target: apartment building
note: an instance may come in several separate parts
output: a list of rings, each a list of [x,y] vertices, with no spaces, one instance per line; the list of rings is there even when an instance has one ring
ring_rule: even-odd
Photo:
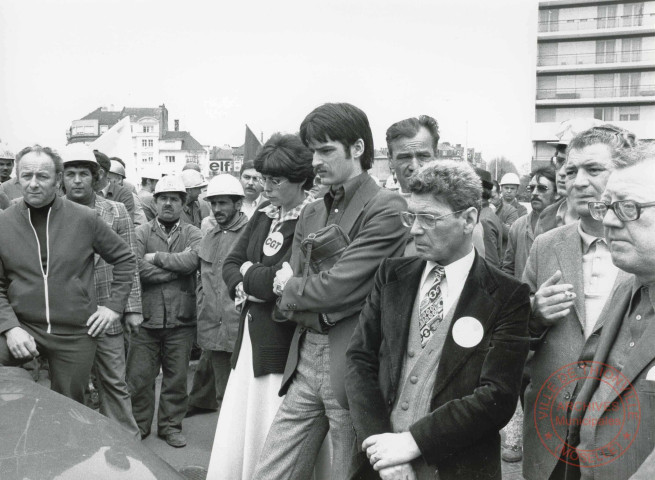
[[[591,117],[618,125],[632,131],[641,139],[655,140],[655,1],[575,0],[539,1],[539,19],[537,41],[535,120],[533,131],[533,167],[547,163],[554,153],[554,146],[546,142],[553,140],[561,122],[572,118]]]

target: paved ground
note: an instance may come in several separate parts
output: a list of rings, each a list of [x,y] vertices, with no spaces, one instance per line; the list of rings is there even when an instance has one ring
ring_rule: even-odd
[[[206,470],[208,466],[219,412],[214,412],[206,414],[196,415],[185,419],[183,423],[183,432],[187,439],[188,445],[183,448],[171,448],[163,439],[156,437],[156,416],[151,430],[152,434],[142,443],[180,472],[184,470],[190,480],[204,480]],[[503,463],[503,480],[523,480],[521,473],[522,463]],[[188,378],[188,388],[190,391],[193,375],[197,362],[192,360]],[[157,377],[156,390],[156,397],[158,400],[161,384],[161,374]],[[49,381],[42,375],[39,382],[49,387]]]

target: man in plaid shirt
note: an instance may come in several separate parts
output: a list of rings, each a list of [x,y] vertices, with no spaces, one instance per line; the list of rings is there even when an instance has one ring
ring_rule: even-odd
[[[105,332],[98,336],[94,368],[100,394],[100,413],[118,422],[134,436],[140,440],[140,433],[133,416],[130,397],[125,379],[126,368],[125,357],[125,347],[121,322],[115,322],[107,328]],[[123,204],[105,199],[96,195],[93,188],[97,179],[98,166],[93,153],[88,147],[75,145],[67,148],[64,153],[64,185],[67,199],[95,209],[98,215],[129,245],[131,251],[136,253],[136,238],[133,225],[126,208]],[[129,297],[123,315],[128,334],[137,331],[143,319],[141,312],[141,292],[138,269],[136,270]],[[111,297],[111,283],[113,279],[113,267],[96,254],[94,270],[95,290],[98,305],[104,305]]]

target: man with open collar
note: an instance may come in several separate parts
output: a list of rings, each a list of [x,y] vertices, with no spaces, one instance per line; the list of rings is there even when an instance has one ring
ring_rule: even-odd
[[[651,144],[643,144],[630,151],[622,151],[614,159],[616,170],[611,174],[601,201],[589,205],[589,210],[595,218],[602,219],[614,264],[632,275],[615,288],[604,313],[605,322],[592,366],[604,365],[608,370],[602,382],[594,375],[588,375],[571,409],[567,447],[577,449],[580,468],[572,461],[567,464],[567,478],[610,480],[655,478],[655,349],[655,248],[652,240],[655,233],[655,147]],[[619,371],[619,381],[613,381]],[[576,460],[576,456],[569,456],[570,460]]]
[[[313,166],[323,185],[329,185],[330,189],[323,198],[306,206],[298,219],[290,262],[276,276],[277,293],[282,296],[278,304],[289,313],[297,324],[286,365],[280,393],[286,395],[270,430],[253,479],[309,478],[320,446],[329,429],[332,442],[332,478],[345,478],[356,455],[355,437],[348,410],[344,385],[345,351],[366,298],[372,286],[374,273],[383,258],[402,255],[405,244],[406,230],[400,222],[399,212],[405,208],[405,201],[400,195],[380,188],[367,172],[371,168],[373,160],[373,141],[368,119],[363,111],[348,103],[320,105],[304,119],[300,128],[301,140],[313,151]],[[305,254],[301,248],[301,242],[328,225],[337,225],[348,237],[350,242],[334,265],[327,270],[309,274],[303,281]]]
[[[499,431],[512,416],[518,399],[524,362],[528,351],[527,319],[530,307],[528,287],[487,263],[473,248],[472,233],[477,220],[482,188],[480,179],[466,162],[442,161],[428,164],[409,180],[411,194],[407,211],[400,215],[415,239],[417,257],[385,259],[375,277],[375,284],[361,315],[347,352],[346,389],[358,440],[370,463],[354,478],[378,478],[373,469],[383,478],[454,479],[501,479]]]
[[[529,325],[534,353],[526,364],[526,375],[529,379],[524,394],[524,406],[523,445],[524,450],[523,475],[527,480],[556,479],[564,478],[566,464],[550,453],[558,439],[566,436],[566,425],[553,425],[557,434],[545,440],[539,436],[541,423],[535,421],[535,406],[539,399],[539,391],[552,375],[564,366],[591,360],[597,347],[605,316],[601,313],[612,289],[621,279],[622,273],[613,265],[601,222],[590,216],[587,202],[600,200],[613,166],[612,157],[634,145],[634,138],[618,127],[607,124],[581,132],[571,140],[567,149],[566,178],[567,200],[579,217],[579,221],[556,228],[536,237],[528,258],[523,277],[534,295]],[[573,381],[557,392],[556,405],[570,401],[576,389],[577,381]]]

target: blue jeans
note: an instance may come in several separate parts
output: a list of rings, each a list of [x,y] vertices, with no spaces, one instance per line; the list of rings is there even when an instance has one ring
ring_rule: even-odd
[[[307,333],[301,341],[299,363],[293,380],[270,429],[253,478],[254,480],[311,479],[316,457],[329,429],[332,442],[332,456],[331,479],[346,479],[350,471],[354,471],[357,455],[356,438],[349,411],[341,407],[335,397],[330,384],[330,350],[327,335]]]
[[[138,333],[131,337],[127,365],[127,382],[131,397],[133,414],[143,438],[149,434],[154,415],[155,403],[155,382],[161,365],[163,375],[157,419],[158,434],[162,436],[182,431],[182,421],[187,411],[187,374],[192,344],[195,337],[195,327],[187,327],[149,329],[141,327]]]

